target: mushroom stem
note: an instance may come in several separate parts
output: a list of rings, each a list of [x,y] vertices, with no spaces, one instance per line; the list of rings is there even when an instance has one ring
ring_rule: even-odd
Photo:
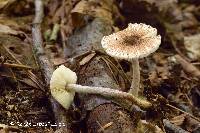
[[[138,59],[133,59],[132,62],[132,76],[133,74],[131,86],[129,92],[130,93],[137,97],[138,96],[140,81],[140,76],[139,63]]]
[[[82,86],[81,85],[73,84],[67,84],[66,89],[68,91],[74,91],[78,93],[89,94],[98,94],[108,98],[119,98],[128,100],[134,103],[139,106],[144,108],[148,108],[152,106],[153,105],[149,102],[143,99],[140,99],[136,97],[129,93],[124,92],[117,90],[109,88],[99,87]]]

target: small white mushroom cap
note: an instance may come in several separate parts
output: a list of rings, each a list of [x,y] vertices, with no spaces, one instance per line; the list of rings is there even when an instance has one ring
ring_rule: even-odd
[[[105,50],[108,55],[121,59],[130,60],[138,58],[142,58],[147,56],[152,53],[156,51],[161,43],[161,36],[159,35],[157,35],[157,29],[145,24],[141,23],[140,24],[136,23],[132,24],[130,23],[127,28],[123,30],[113,34],[106,36],[103,37],[101,41],[102,46]]]
[[[76,73],[72,71],[68,68],[67,69],[64,65],[60,65],[53,73],[50,82],[50,90],[53,97],[66,109],[68,109],[73,101],[75,93],[75,92],[70,91],[70,92],[65,89],[66,85],[69,84],[75,84],[77,80],[77,78]]]

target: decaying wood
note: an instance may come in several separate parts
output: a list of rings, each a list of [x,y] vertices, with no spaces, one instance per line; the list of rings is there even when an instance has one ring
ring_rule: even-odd
[[[112,133],[113,132],[134,132],[138,118],[139,117],[131,117],[130,113],[123,109],[118,105],[109,100],[97,95],[86,95],[81,94],[79,95],[80,103],[82,107],[82,111],[88,114],[85,120],[87,132],[96,132],[100,131]],[[101,45],[100,42],[102,37],[111,33],[113,28],[107,23],[99,19],[95,19],[90,23],[76,32],[69,38],[67,46],[72,50],[71,56],[76,56],[91,50],[101,49]],[[117,85],[109,72],[109,70],[104,61],[100,57],[96,56],[88,62],[84,65],[79,67],[77,71],[78,75],[78,83],[82,85],[105,87],[116,89],[119,89],[119,86]],[[122,101],[125,99],[117,99]]]
[[[168,120],[164,119],[163,121],[165,128],[171,132],[176,133],[190,133],[177,126],[173,124]]]
[[[41,31],[41,24],[43,17],[43,4],[42,0],[35,0],[35,17],[33,23],[32,32],[33,44],[34,54],[36,55],[38,63],[39,63],[40,68],[43,73],[44,79],[45,79],[46,87],[46,91],[49,87],[51,76],[52,74],[54,69],[52,64],[49,60],[45,54],[43,47],[43,43]],[[55,121],[58,123],[65,123],[66,126],[68,124],[68,120],[66,117],[67,115],[65,110],[58,104],[56,100],[54,100],[51,96],[50,99],[52,105],[52,109],[55,117]],[[61,127],[56,127],[59,128]],[[66,129],[65,130],[66,132]]]

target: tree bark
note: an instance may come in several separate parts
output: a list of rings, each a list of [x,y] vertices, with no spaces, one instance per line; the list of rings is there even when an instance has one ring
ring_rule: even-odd
[[[139,118],[137,117],[131,117],[130,113],[122,108],[117,104],[113,103],[112,101],[98,95],[87,95],[79,94],[80,104],[83,112],[87,113],[85,120],[86,127],[85,128],[89,133],[94,132],[116,133],[119,132],[134,132],[137,122]],[[67,47],[71,49],[71,56],[76,56],[91,50],[96,50],[102,49],[100,41],[103,36],[112,33],[112,26],[107,23],[103,21],[98,19],[94,19],[93,21],[84,27],[74,33],[68,40]],[[115,89],[119,87],[115,82],[110,73],[108,68],[105,63],[101,60],[100,56],[96,56],[84,65],[79,67],[77,71],[78,75],[78,83],[82,85],[93,86],[106,87]]]

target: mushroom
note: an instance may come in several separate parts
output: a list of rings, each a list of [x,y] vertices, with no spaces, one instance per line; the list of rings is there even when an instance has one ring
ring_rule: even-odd
[[[65,109],[69,109],[70,106],[73,101],[75,93],[75,92],[80,93],[94,94],[98,94],[108,98],[119,98],[128,100],[135,103],[136,104],[141,107],[146,108],[150,107],[151,105],[152,104],[143,99],[139,99],[139,98],[133,96],[132,94],[128,93],[113,89],[101,87],[96,87],[84,86],[76,84],[77,78],[76,73],[67,68],[63,65],[61,65],[54,71],[50,81],[50,90],[52,95]]]
[[[64,65],[60,65],[53,73],[50,82],[50,87],[51,95],[66,109],[68,109],[73,101],[75,93],[74,91],[66,91],[65,88],[66,84],[75,84],[77,82],[77,78],[76,73],[72,71],[68,68],[67,69]]]
[[[141,23],[140,24],[136,23],[132,24],[130,23],[127,28],[123,30],[113,34],[106,36],[103,37],[101,41],[102,46],[108,55],[119,59],[123,59],[132,62],[132,69],[133,73],[132,74],[133,76],[131,86],[129,92],[130,93],[136,96],[138,96],[138,95],[140,80],[139,62],[138,59],[141,58],[145,57],[152,53],[156,51],[161,43],[161,36],[157,34],[157,29],[145,24]]]

